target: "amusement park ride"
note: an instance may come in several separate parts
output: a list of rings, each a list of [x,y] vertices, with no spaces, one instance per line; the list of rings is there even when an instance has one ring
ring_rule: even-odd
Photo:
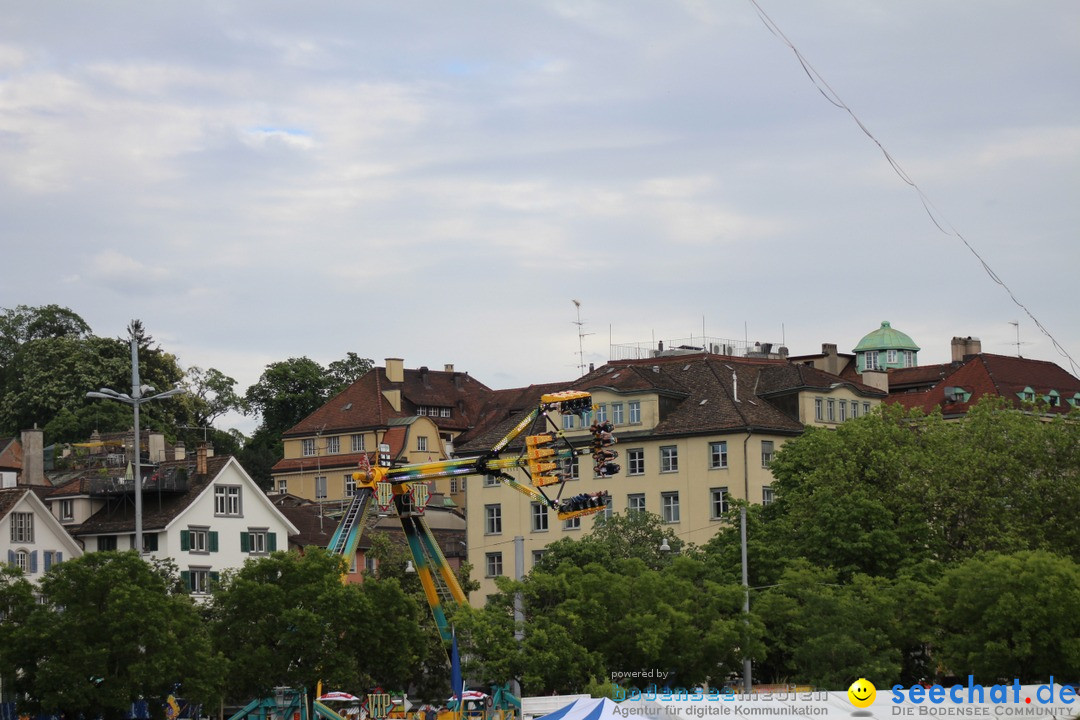
[[[562,493],[578,456],[592,455],[595,475],[604,477],[620,472],[614,461],[618,453],[609,447],[616,443],[611,422],[593,423],[590,429],[593,437],[589,446],[573,447],[550,414],[586,416],[592,409],[591,394],[580,391],[566,391],[543,395],[538,405],[488,451],[478,458],[456,459],[392,467],[388,454],[380,451],[378,464],[372,467],[365,463],[353,475],[356,485],[356,494],[331,539],[329,549],[345,557],[353,556],[362,529],[373,505],[384,513],[394,507],[400,520],[427,600],[443,640],[450,643],[451,629],[442,606],[444,602],[465,603],[465,596],[425,521],[423,511],[428,500],[428,480],[479,474],[491,476],[557,513],[561,520],[598,513],[605,510],[609,497],[606,491],[563,498]],[[529,431],[518,456],[504,458],[499,455],[516,439]],[[514,468],[523,469],[530,483],[524,485],[506,471]]]
[[[351,559],[370,512],[377,506],[379,514],[388,514],[393,507],[399,518],[428,604],[444,642],[451,643],[453,633],[442,604],[466,602],[466,598],[423,516],[429,493],[427,481],[440,478],[487,474],[552,510],[563,520],[603,512],[610,498],[606,491],[562,498],[565,482],[571,478],[578,456],[592,455],[595,476],[605,477],[618,473],[617,452],[610,448],[616,443],[611,422],[592,423],[590,444],[575,448],[552,418],[551,414],[587,416],[593,408],[590,393],[579,391],[567,391],[542,395],[536,407],[481,457],[392,466],[388,448],[380,447],[377,464],[372,467],[366,456],[353,476],[357,491],[331,539],[329,550]],[[286,690],[280,697],[255,700],[229,720],[308,720],[306,696],[295,690]],[[496,687],[491,698],[478,702],[463,701],[453,717],[481,720],[495,716],[504,717],[521,705],[503,688]],[[369,696],[367,709],[369,720],[382,720],[389,713],[395,715],[388,695]],[[312,704],[313,715],[322,720],[344,720],[341,716],[316,699]],[[514,457],[500,457],[501,453],[526,432],[521,451]],[[516,468],[523,470],[529,481],[525,485],[506,471]]]

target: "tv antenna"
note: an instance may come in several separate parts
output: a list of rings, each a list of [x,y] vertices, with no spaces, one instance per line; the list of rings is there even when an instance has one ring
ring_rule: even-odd
[[[577,319],[572,323],[578,326],[579,353],[578,351],[579,359],[578,368],[580,375],[584,376],[586,366],[584,361],[583,348],[583,337],[595,333],[583,333],[583,323],[580,312],[581,302],[575,299],[572,299],[576,309]]]
[[[1020,342],[1020,329],[1018,321],[1011,321],[1009,324],[1013,325],[1016,330],[1016,339],[1015,343],[1011,343],[1016,345],[1016,353],[1017,357],[1021,357],[1020,346],[1024,344],[1030,344],[1027,342]]]

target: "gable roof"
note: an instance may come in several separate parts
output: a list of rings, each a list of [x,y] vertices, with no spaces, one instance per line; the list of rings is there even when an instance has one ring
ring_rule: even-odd
[[[1018,408],[1025,402],[1020,397],[1029,387],[1039,399],[1055,390],[1062,399],[1058,407],[1045,407],[1043,411],[1054,414],[1067,414],[1073,407],[1065,401],[1080,393],[1080,380],[1052,362],[1008,356],[981,353],[969,357],[949,372],[934,387],[922,392],[893,394],[887,399],[908,409],[919,408],[928,413],[940,407],[944,416],[962,415],[983,397],[989,395],[1005,398]],[[967,399],[948,400],[944,394],[947,387],[962,388]]]
[[[15,487],[17,488],[0,489],[0,520],[6,517],[29,490],[29,487]]]
[[[414,369],[403,369],[403,381],[398,383],[390,382],[383,367],[375,367],[283,434],[285,438],[309,435],[319,432],[347,432],[386,427],[391,419],[416,416],[419,407],[437,407],[451,409],[450,417],[432,418],[440,429],[462,432],[474,426],[481,408],[492,390],[466,373],[454,371],[433,371],[426,368]],[[382,392],[397,389],[401,392],[401,410],[395,411]]]
[[[163,531],[202,495],[222,473],[226,467],[232,465],[238,470],[267,505],[280,515],[280,510],[274,507],[234,457],[225,455],[207,458],[207,473],[196,474],[194,458],[163,463],[147,478],[143,494],[143,531]],[[79,526],[70,529],[75,536],[134,532],[134,504],[125,497],[108,503]],[[180,492],[154,492],[155,482],[161,487],[182,487]],[[282,515],[291,533],[297,529]]]
[[[21,471],[22,467],[22,449],[21,444],[13,437],[0,438],[0,469]]]
[[[38,518],[49,526],[53,533],[66,547],[68,553],[73,557],[82,554],[82,550],[63,525],[56,519],[32,487],[22,486],[16,488],[0,489],[0,521],[9,515],[24,499]]]

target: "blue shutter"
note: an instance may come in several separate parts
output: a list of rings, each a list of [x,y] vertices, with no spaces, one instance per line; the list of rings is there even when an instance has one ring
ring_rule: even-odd
[[[16,562],[14,550],[8,549],[8,562],[11,566],[15,566]]]
[[[38,558],[38,551],[35,550],[30,553],[30,573],[32,574],[37,572]]]
[[[44,551],[44,572],[48,572],[52,566],[54,551]]]
[[[54,564],[59,564],[63,562],[63,555],[61,551],[58,551],[55,553]]]

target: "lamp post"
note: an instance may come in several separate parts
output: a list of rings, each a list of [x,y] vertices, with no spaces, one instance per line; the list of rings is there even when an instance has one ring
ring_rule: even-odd
[[[134,414],[134,471],[135,493],[135,546],[141,555],[143,551],[141,453],[140,448],[140,407],[143,403],[176,395],[186,392],[182,387],[159,393],[152,386],[140,384],[137,339],[133,336],[131,340],[132,374],[132,391],[130,395],[106,388],[86,393],[87,398],[115,400],[132,406]]]

